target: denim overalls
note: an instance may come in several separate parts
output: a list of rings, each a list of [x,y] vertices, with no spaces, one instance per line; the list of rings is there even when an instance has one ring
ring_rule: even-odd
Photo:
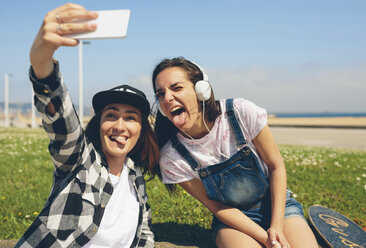
[[[217,201],[230,206],[236,207],[243,210],[249,209],[253,207],[265,196],[269,189],[269,185],[260,166],[258,159],[247,144],[234,112],[233,103],[233,99],[226,99],[226,113],[229,117],[230,123],[235,135],[239,151],[237,152],[227,160],[221,163],[212,165],[206,167],[200,168],[198,163],[192,156],[184,145],[180,142],[176,136],[171,139],[173,147],[178,151],[189,164],[193,170],[198,172],[209,199]]]

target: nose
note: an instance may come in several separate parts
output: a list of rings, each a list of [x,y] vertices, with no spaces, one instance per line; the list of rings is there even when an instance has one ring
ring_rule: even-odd
[[[125,122],[122,117],[121,117],[117,119],[114,124],[113,129],[116,131],[121,132],[125,130]]]
[[[169,90],[167,90],[164,95],[164,97],[160,103],[161,111],[165,111],[164,112],[166,116],[167,111],[166,108],[167,104],[169,104],[172,100],[173,102],[174,98],[171,91]]]
[[[164,101],[165,103],[169,103],[169,102],[173,101],[174,98],[172,92],[169,90],[167,90],[164,95]]]

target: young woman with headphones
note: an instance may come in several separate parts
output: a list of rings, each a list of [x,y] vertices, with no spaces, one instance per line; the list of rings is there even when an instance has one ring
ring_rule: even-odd
[[[171,192],[174,192],[176,184],[178,184],[207,207],[215,215],[212,223],[213,239],[218,247],[318,247],[316,240],[303,215],[303,208],[292,196],[291,191],[287,189],[286,169],[278,148],[267,124],[267,115],[266,111],[247,100],[241,98],[216,101],[207,76],[198,65],[181,57],[163,60],[155,67],[152,78],[153,86],[159,110],[156,116],[155,129],[161,151],[160,168],[163,182]]]

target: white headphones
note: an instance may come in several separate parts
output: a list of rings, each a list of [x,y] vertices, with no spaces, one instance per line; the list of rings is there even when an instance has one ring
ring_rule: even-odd
[[[210,83],[209,83],[207,74],[204,71],[199,65],[194,62],[190,61],[193,64],[197,66],[203,75],[203,80],[197,81],[195,85],[195,92],[198,100],[203,102],[208,100],[211,96],[211,88]],[[158,108],[161,114],[165,117],[166,117],[165,113],[163,112],[161,107],[157,98],[156,97]]]
[[[191,63],[192,63],[197,66],[203,75],[203,80],[196,82],[195,86],[195,90],[198,100],[203,102],[211,98],[211,87],[209,83],[207,74],[204,71],[199,65],[191,61]]]

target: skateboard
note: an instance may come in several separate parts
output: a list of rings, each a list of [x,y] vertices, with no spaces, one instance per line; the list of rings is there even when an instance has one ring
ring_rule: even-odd
[[[312,225],[315,231],[322,239],[329,248],[366,248],[366,232],[359,226],[351,220],[339,213],[333,210],[323,206],[319,205],[312,205],[308,210],[309,218]]]

